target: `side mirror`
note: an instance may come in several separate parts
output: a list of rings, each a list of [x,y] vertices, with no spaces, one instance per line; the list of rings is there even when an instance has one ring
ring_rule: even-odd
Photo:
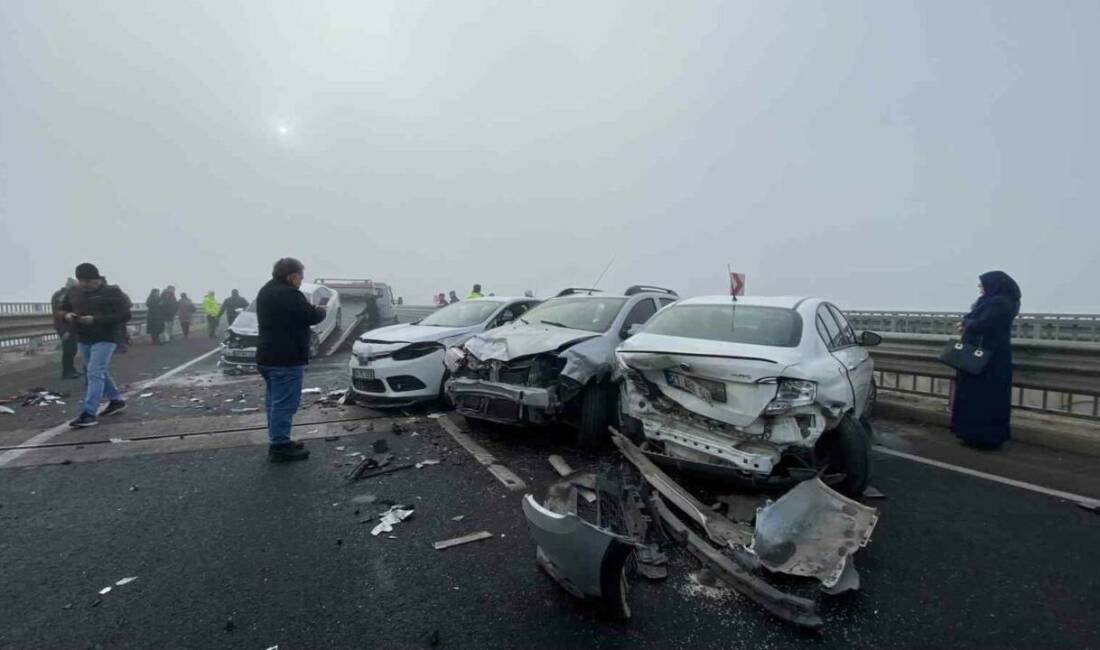
[[[883,339],[882,339],[881,335],[871,331],[862,331],[859,340],[860,345],[866,347],[872,347],[880,345]]]
[[[624,340],[633,336],[639,332],[642,328],[643,324],[639,323],[635,323],[624,329],[620,331],[620,337]]]

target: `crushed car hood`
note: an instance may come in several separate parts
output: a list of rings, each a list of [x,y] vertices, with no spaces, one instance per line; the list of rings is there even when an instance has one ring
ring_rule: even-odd
[[[229,329],[238,335],[247,336],[258,336],[258,320],[255,312],[241,311]]]
[[[440,341],[454,335],[463,333],[472,328],[422,326],[413,324],[398,324],[371,330],[358,337],[360,341],[375,341],[387,343],[408,343],[434,341]]]
[[[600,334],[588,331],[551,326],[518,323],[491,330],[473,337],[466,342],[465,350],[481,361],[495,360],[508,361],[517,358],[538,354],[557,351],[565,347],[588,339],[597,338]]]

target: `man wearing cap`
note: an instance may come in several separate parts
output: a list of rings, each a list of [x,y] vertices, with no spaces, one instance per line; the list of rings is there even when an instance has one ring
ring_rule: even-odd
[[[92,263],[82,263],[76,267],[77,285],[68,291],[62,300],[59,311],[63,321],[75,328],[79,351],[85,365],[86,389],[80,415],[69,423],[74,429],[98,425],[97,414],[100,401],[105,393],[109,403],[100,415],[114,415],[126,408],[126,403],[110,375],[109,364],[114,351],[125,335],[125,324],[130,320],[132,301],[118,286],[108,285]]]
[[[269,461],[276,462],[306,460],[310,455],[303,443],[291,440],[292,419],[299,407],[305,366],[308,364],[311,334],[311,327],[323,321],[326,315],[324,307],[314,307],[300,290],[304,275],[304,265],[295,258],[282,258],[273,266],[272,277],[259,292],[256,299],[256,310],[259,334],[256,356],[257,365],[266,385],[266,401],[269,436]]]

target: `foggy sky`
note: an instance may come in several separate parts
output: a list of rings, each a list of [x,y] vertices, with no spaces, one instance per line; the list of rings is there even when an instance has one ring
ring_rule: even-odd
[[[1100,311],[1100,138],[1097,127],[1100,2],[929,1],[599,2],[433,2],[190,2],[4,0],[0,5],[0,217],[3,227],[0,300],[46,300],[79,261],[91,260],[136,300],[171,282],[197,299],[209,288],[223,298],[233,286],[252,298],[278,256],[299,256],[309,275],[370,278],[391,283],[407,303],[426,304],[433,293],[481,284],[500,295],[590,285],[613,258],[601,287],[618,291],[635,282],[671,286],[685,295],[727,292],[726,266],[747,273],[749,293],[824,296],[847,308],[963,309],[974,299],[977,274],[998,267],[1015,276],[1024,291],[1024,311]]]

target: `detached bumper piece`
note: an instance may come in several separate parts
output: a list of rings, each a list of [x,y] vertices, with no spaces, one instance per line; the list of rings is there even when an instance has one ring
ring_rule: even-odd
[[[628,439],[612,429],[614,443],[651,489],[647,497],[650,512],[664,524],[666,532],[732,588],[778,618],[804,628],[816,630],[824,626],[815,601],[783,592],[766,581],[766,571],[817,578],[828,595],[859,588],[859,580],[851,555],[867,544],[878,519],[878,511],[846,498],[816,478],[802,482],[785,495],[755,511],[755,528],[729,520],[705,505],[661,470],[646,454]],[[686,521],[673,511],[670,504],[687,517]]]
[[[550,389],[544,388],[520,386],[474,379],[454,378],[448,382],[446,390],[454,403],[456,411],[462,415],[510,424],[524,421],[524,411],[528,408],[543,410],[550,410],[555,403]]]

